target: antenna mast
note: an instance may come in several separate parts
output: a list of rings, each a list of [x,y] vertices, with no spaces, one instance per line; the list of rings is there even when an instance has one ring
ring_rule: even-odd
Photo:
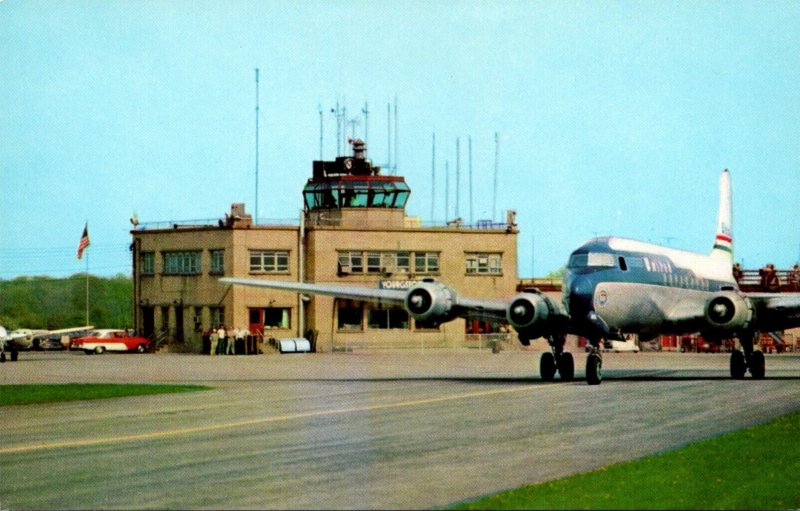
[[[455,217],[460,219],[460,210],[459,206],[460,202],[459,198],[460,194],[460,140],[457,136],[456,143],[456,186],[455,209]]]
[[[445,163],[445,221],[448,222],[449,208],[449,160],[446,160]]]
[[[469,172],[469,221],[470,225],[473,225],[473,177],[472,154],[472,145],[471,136],[469,136],[468,141],[468,150]]]
[[[395,95],[394,102],[394,149],[394,154],[393,171],[392,175],[397,175],[397,165],[398,143],[398,130],[397,99],[397,95]]]
[[[497,132],[495,132],[495,154],[494,177],[493,190],[492,213],[492,217],[493,221],[496,220],[496,209],[497,191],[498,173],[499,151],[499,137]]]
[[[257,225],[259,210],[258,206],[259,188],[259,112],[259,68],[255,68],[255,75],[256,100],[255,113],[255,176],[255,222]]]
[[[434,221],[435,207],[435,156],[436,142],[435,131],[432,138],[432,153],[431,172],[432,176],[431,193],[431,207],[430,220]]]
[[[364,131],[365,153],[365,159],[366,157],[366,153],[368,145],[368,120],[369,112],[367,102],[365,101],[364,109],[363,107],[362,112],[364,115]]]
[[[322,104],[318,104],[318,109],[320,125],[320,161],[322,161],[323,157],[323,111],[321,105]]]

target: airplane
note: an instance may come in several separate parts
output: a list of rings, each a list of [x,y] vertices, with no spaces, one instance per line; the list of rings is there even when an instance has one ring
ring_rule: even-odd
[[[766,370],[763,352],[753,349],[760,332],[772,332],[800,326],[800,293],[742,293],[733,275],[732,198],[730,172],[726,168],[720,177],[717,227],[713,248],[709,254],[691,252],[620,237],[600,237],[589,240],[570,254],[566,267],[561,304],[534,288],[528,289],[506,300],[463,297],[444,283],[427,278],[405,290],[396,290],[324,284],[233,278],[220,278],[221,283],[268,288],[403,306],[418,321],[444,323],[457,317],[507,322],[517,330],[519,341],[526,346],[535,338],[546,337],[551,349],[540,357],[540,374],[543,380],[553,381],[557,372],[562,381],[573,381],[575,370],[573,355],[564,350],[567,333],[585,337],[590,345],[585,368],[586,383],[599,385],[603,378],[601,344],[603,340],[624,340],[624,334],[638,334],[641,341],[651,339],[659,335],[701,332],[705,339],[719,343],[724,339],[738,338],[741,349],[734,349],[730,359],[730,374],[733,379],[742,379],[748,371],[753,379],[764,379]]]
[[[27,350],[37,345],[40,339],[57,335],[63,335],[95,329],[94,326],[88,325],[87,326],[73,327],[54,330],[42,330],[20,329],[8,332],[4,327],[0,326],[0,363],[6,362],[6,351],[10,352],[10,361],[17,361],[19,350]]]

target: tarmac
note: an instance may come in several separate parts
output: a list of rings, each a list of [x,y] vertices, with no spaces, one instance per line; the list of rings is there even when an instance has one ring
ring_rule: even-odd
[[[447,350],[213,357],[175,354],[87,355],[69,352],[21,353],[19,361],[0,365],[0,384],[88,382],[121,383],[192,383],[212,386],[212,391],[0,408],[0,509],[345,509],[432,508],[531,483],[544,481],[655,453],[800,410],[800,355],[767,355],[767,380],[730,380],[727,354],[632,353],[604,354],[604,384],[592,387],[581,381],[584,355],[576,352],[576,382],[546,383],[538,380],[538,353]]]

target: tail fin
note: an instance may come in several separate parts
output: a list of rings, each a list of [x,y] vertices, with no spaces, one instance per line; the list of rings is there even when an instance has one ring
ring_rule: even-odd
[[[725,169],[720,177],[719,198],[719,206],[716,235],[714,244],[711,253],[711,257],[717,261],[727,263],[732,267],[733,263],[733,248],[731,183],[729,170]]]

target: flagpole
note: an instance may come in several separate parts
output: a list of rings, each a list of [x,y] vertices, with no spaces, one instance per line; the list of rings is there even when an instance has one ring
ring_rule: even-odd
[[[89,265],[89,255],[87,251],[86,256],[86,271],[85,294],[85,316],[86,320],[85,325],[89,325]]]

